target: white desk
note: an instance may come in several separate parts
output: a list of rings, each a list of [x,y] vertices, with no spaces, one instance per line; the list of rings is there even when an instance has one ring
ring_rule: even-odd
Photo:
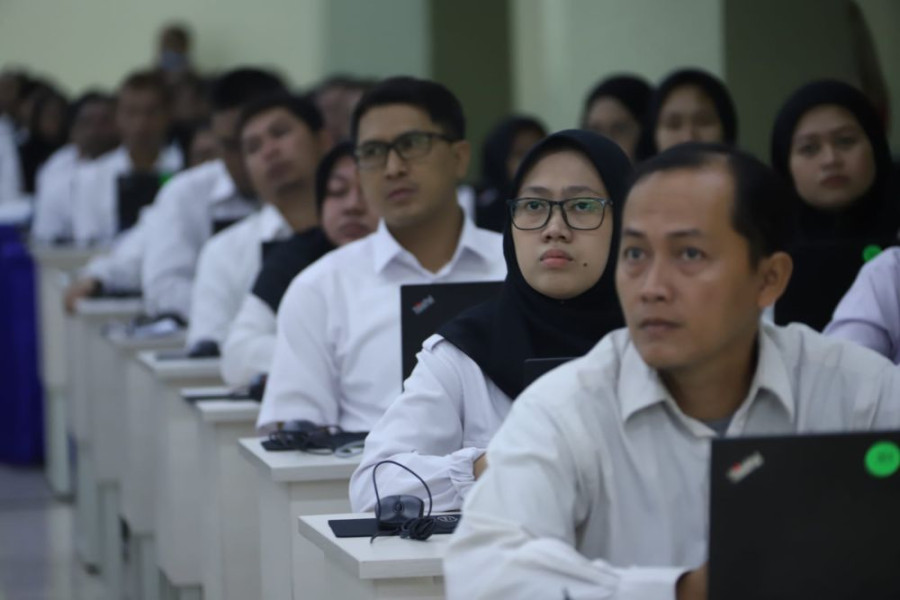
[[[70,280],[69,274],[84,265],[98,251],[79,249],[32,245],[30,250],[36,265],[36,279],[38,290],[38,310],[40,333],[40,369],[44,393],[45,472],[52,490],[57,496],[65,497],[73,493],[73,486],[67,432],[66,392],[67,384],[66,366],[65,317],[63,302],[65,290]]]
[[[101,550],[100,555],[101,567],[110,599],[118,600],[123,597],[123,570],[119,518],[121,510],[121,482],[126,469],[125,448],[129,442],[126,432],[127,413],[126,400],[128,385],[126,375],[128,366],[137,352],[155,349],[175,349],[184,346],[184,331],[163,337],[147,338],[132,338],[121,328],[102,334],[103,342],[92,346],[97,363],[105,366],[105,372],[100,374],[98,384],[94,386],[94,395],[91,399],[91,433],[100,511]]]
[[[69,429],[75,441],[76,455],[76,549],[82,561],[90,567],[99,566],[103,550],[101,544],[103,536],[99,504],[92,424],[93,414],[92,400],[103,394],[109,380],[108,374],[113,365],[106,362],[102,353],[103,339],[101,331],[104,324],[133,317],[141,312],[143,303],[138,299],[84,299],[77,303],[74,315],[67,317],[65,340],[68,347],[67,363]]]
[[[256,477],[253,467],[239,455],[238,440],[254,434],[260,403],[249,400],[204,400],[194,403],[195,413],[199,420],[201,455],[201,504],[203,508],[203,551],[202,578],[204,597],[208,599],[231,600],[243,600],[260,597],[261,584],[259,550],[260,531]]]
[[[260,437],[240,440],[241,453],[256,467],[260,522],[260,550],[262,589],[261,599],[300,599],[321,597],[326,591],[326,579],[323,579],[324,557],[321,551],[304,538],[294,533],[296,520],[301,515],[329,514],[349,510],[348,486],[350,477],[360,462],[361,456],[346,458],[308,454],[294,451],[280,452],[267,452],[262,447]],[[339,594],[331,598],[343,598]]]
[[[373,518],[371,513],[306,516],[298,518],[300,534],[325,554],[324,579],[329,582],[327,595],[310,597],[315,599],[338,598],[345,600],[364,600],[405,598],[428,599],[444,599],[443,560],[450,535],[435,535],[424,541],[405,540],[398,537],[376,538],[371,544],[369,538],[335,538],[327,522],[332,519]]]
[[[159,569],[170,583],[191,593],[200,586],[200,521],[199,490],[200,448],[196,419],[178,393],[181,387],[220,385],[218,359],[159,360],[154,352],[139,352],[134,360],[130,362],[126,376],[128,381],[125,458],[126,467],[122,482],[122,511],[132,533],[133,558],[139,566],[137,597],[146,600],[159,598]]]

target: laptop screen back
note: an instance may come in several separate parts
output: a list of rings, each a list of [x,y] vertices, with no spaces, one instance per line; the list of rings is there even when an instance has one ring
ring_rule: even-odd
[[[900,598],[900,432],[721,439],[713,441],[711,467],[709,598],[715,600],[814,598],[821,600],[857,598]]]

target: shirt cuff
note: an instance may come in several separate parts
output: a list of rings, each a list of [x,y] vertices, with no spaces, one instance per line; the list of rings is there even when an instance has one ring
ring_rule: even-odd
[[[620,577],[618,595],[621,600],[676,600],[676,585],[678,580],[688,569],[673,567],[669,568],[665,567],[654,568],[635,567],[619,570]]]
[[[469,447],[453,452],[450,456],[449,474],[451,483],[459,496],[464,500],[468,492],[475,483],[475,479],[473,469],[474,463],[485,453],[486,449]]]

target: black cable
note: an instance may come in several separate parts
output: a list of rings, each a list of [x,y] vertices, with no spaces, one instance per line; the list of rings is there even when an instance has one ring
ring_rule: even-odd
[[[429,486],[418,474],[406,466],[393,460],[382,460],[375,464],[372,473],[373,488],[376,498],[376,508],[380,513],[375,517],[380,518],[381,499],[378,490],[376,476],[377,470],[381,465],[389,463],[404,469],[420,481],[428,494],[429,504],[428,512],[425,517],[410,519],[403,524],[399,530],[388,532],[378,532],[369,539],[371,544],[377,536],[386,535],[399,535],[404,538],[409,538],[421,541],[428,539],[436,527],[436,521],[431,517],[433,504],[433,499]]]

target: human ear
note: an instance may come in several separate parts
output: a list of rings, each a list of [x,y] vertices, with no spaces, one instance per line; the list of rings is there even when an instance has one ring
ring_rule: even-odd
[[[764,309],[775,304],[784,292],[789,282],[793,269],[793,262],[789,254],[785,252],[778,252],[762,259],[758,266],[758,270],[761,274],[761,284],[758,294],[758,308]]]
[[[463,180],[467,173],[469,167],[471,156],[471,146],[469,142],[465,140],[461,140],[452,143],[451,150],[456,161],[456,173],[455,173],[457,180]]]

